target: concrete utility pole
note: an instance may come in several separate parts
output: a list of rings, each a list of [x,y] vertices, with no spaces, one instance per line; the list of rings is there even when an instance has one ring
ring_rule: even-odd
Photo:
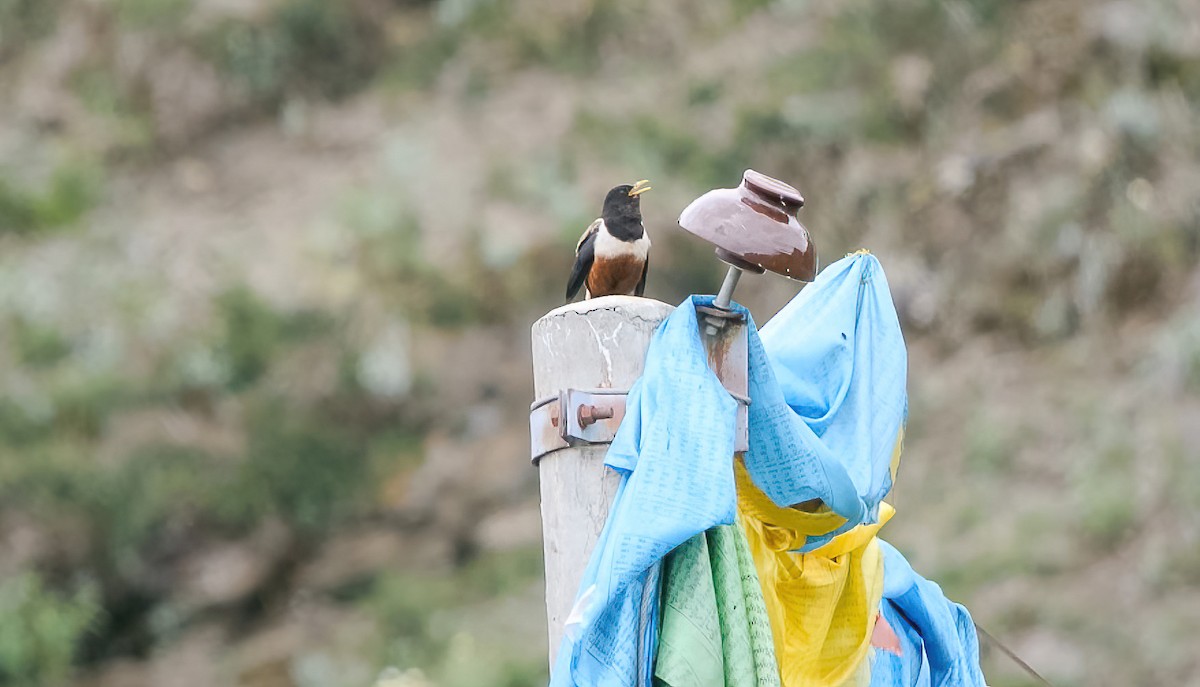
[[[574,603],[583,572],[605,522],[619,480],[616,473],[603,467],[608,444],[624,414],[624,394],[642,374],[646,351],[656,328],[674,308],[658,300],[625,296],[607,296],[562,306],[541,317],[532,327],[535,402],[531,418],[532,453],[539,473],[544,544],[549,651],[551,666],[561,642],[564,622]]]
[[[604,466],[605,453],[625,413],[625,394],[643,372],[646,352],[656,328],[674,309],[661,301],[627,296],[609,296],[558,307],[537,321],[532,328],[535,398],[530,414],[531,456],[539,471],[544,542],[550,665],[554,665],[567,616],[572,608],[583,573],[606,520],[620,478]],[[811,281],[817,272],[816,255],[807,231],[795,216],[804,201],[795,187],[749,169],[737,188],[712,190],[689,205],[678,219],[681,228],[716,246],[716,255],[731,267],[712,307],[697,307],[710,365],[727,390],[740,401],[735,452],[748,450],[747,417],[748,403],[747,337],[744,317],[731,309],[733,292],[743,271],[759,274],[769,271],[800,281]]]

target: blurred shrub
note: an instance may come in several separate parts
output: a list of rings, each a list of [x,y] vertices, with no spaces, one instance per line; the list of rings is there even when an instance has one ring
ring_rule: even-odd
[[[216,297],[220,336],[215,348],[221,363],[228,376],[228,387],[234,391],[248,388],[260,379],[269,367],[270,362],[278,357],[282,346],[304,341],[330,331],[332,327],[332,320],[323,313],[307,310],[283,314],[275,311],[246,286],[234,286]]]
[[[48,415],[45,408],[31,408],[11,399],[0,398],[0,444],[11,448],[15,448],[27,445],[45,437],[51,428]]]
[[[256,101],[271,105],[276,104],[289,95],[305,95],[336,98],[346,95],[360,86],[373,74],[383,54],[383,28],[368,16],[354,11],[351,4],[330,2],[323,0],[285,0],[266,21],[255,23],[229,21],[211,31],[204,41],[215,62],[233,78],[242,84]]]
[[[70,80],[70,87],[86,110],[98,119],[97,127],[100,132],[91,143],[104,150],[110,160],[118,160],[122,154],[152,152],[155,133],[154,116],[141,88],[124,83],[111,65],[93,64],[81,68],[73,74]]]
[[[0,503],[38,521],[52,541],[33,565],[55,567],[60,560],[98,580],[94,604],[106,608],[96,636],[86,643],[84,660],[91,662],[151,649],[160,639],[149,615],[166,602],[171,585],[148,582],[192,543],[210,537],[237,537],[256,530],[266,519],[281,522],[303,543],[318,541],[343,520],[377,511],[382,481],[411,466],[421,447],[415,438],[428,418],[419,413],[400,414],[404,398],[379,399],[351,383],[315,394],[291,396],[271,367],[296,355],[353,356],[358,352],[343,339],[332,314],[315,311],[277,311],[245,286],[234,286],[214,297],[210,326],[192,333],[187,344],[209,352],[219,373],[202,383],[173,371],[170,352],[146,374],[90,373],[73,358],[73,342],[50,322],[12,316],[5,330],[5,350],[14,352],[25,374],[36,380],[38,393],[0,398]],[[175,436],[165,425],[186,414],[207,425],[222,408],[236,411],[217,420],[230,440]],[[51,535],[57,528],[83,536],[61,542]],[[121,418],[116,432],[110,433],[113,415]],[[130,426],[138,427],[131,438],[122,434]]]
[[[183,19],[195,0],[115,0],[115,7],[119,19],[135,27],[172,27],[176,25]]]
[[[55,431],[63,435],[95,440],[104,429],[109,417],[129,405],[138,392],[127,383],[113,375],[77,376],[69,374],[64,381],[52,386],[53,423]]]
[[[11,320],[8,329],[14,343],[20,362],[28,366],[40,368],[52,366],[65,358],[71,351],[70,342],[57,330],[52,325],[35,322],[23,317],[16,317]]]
[[[234,287],[217,298],[217,305],[222,334],[218,350],[228,370],[230,388],[235,391],[250,386],[263,375],[280,342],[281,323],[275,313],[251,291],[244,287]]]
[[[47,382],[39,394],[18,400],[8,399],[0,400],[0,445],[14,448],[40,445],[53,440],[71,441],[80,440],[94,440],[103,430],[109,416],[127,405],[134,395],[134,390],[114,377],[107,375],[92,376],[78,375],[69,370],[64,375],[51,375],[57,378]]]
[[[0,582],[0,639],[0,683],[26,687],[50,687],[63,683],[71,671],[71,661],[81,638],[98,615],[99,609],[95,594],[90,587],[85,587],[70,597],[65,597],[46,589],[37,574],[28,573]]]
[[[166,445],[139,447],[115,470],[107,470],[94,474],[80,470],[79,503],[86,505],[98,539],[100,557],[115,561],[128,560],[144,552],[160,532],[173,530],[178,523],[205,516],[206,503],[221,494],[224,471],[214,470],[218,461],[198,449]],[[58,508],[69,509],[69,504],[63,502]]]
[[[981,412],[971,422],[967,429],[966,437],[967,443],[964,453],[965,463],[970,469],[985,473],[1003,473],[1012,469],[1014,462],[1013,455],[1020,450],[1021,433],[1004,426]]]
[[[540,549],[529,549],[481,556],[456,571],[392,573],[380,576],[360,601],[378,618],[383,636],[390,638],[385,653],[389,664],[402,667],[422,666],[434,683],[448,687],[515,687],[546,682],[545,665],[540,646],[529,652],[514,652],[509,638],[478,635],[475,631],[475,619],[482,601],[504,598],[518,592],[537,580],[543,571]]]
[[[0,0],[0,63],[16,54],[26,45],[48,34],[54,27],[62,0]]]
[[[94,165],[78,160],[62,164],[56,168],[42,189],[30,189],[0,177],[0,233],[29,234],[65,226],[77,221],[97,201],[100,183],[100,172]]]
[[[428,32],[423,32],[419,40],[398,50],[383,66],[382,80],[395,90],[418,90],[431,87],[440,73],[447,60],[454,55],[461,46],[462,35],[455,31],[430,27]]]
[[[388,294],[398,311],[403,313],[409,321],[444,328],[458,328],[473,324],[503,322],[513,303],[506,291],[508,284],[504,274],[488,264],[482,253],[482,237],[469,235],[463,242],[463,251],[445,264],[424,254],[422,227],[409,207],[392,189],[358,190],[350,195],[341,207],[343,219],[355,233],[357,242],[356,254],[360,270],[379,293]]]
[[[609,36],[630,26],[622,12],[620,4],[612,2],[593,2],[581,16],[564,21],[516,21],[511,23],[499,21],[489,29],[494,32],[499,30],[516,52],[519,63],[544,65],[550,68],[582,74],[594,70],[600,64],[601,48]]]
[[[606,118],[584,110],[580,112],[574,124],[575,136],[595,148],[595,153],[609,160],[620,160],[632,168],[644,169],[647,176],[658,179],[664,176],[680,177],[701,187],[727,185],[730,179],[738,179],[743,169],[742,162],[728,147],[723,148],[714,145],[700,132],[682,122],[671,121],[656,115],[644,114],[631,121]]]
[[[1079,476],[1076,485],[1076,495],[1080,503],[1080,523],[1083,533],[1093,545],[1102,550],[1109,551],[1133,535],[1138,515],[1134,462],[1136,454],[1130,446],[1119,443],[1090,452],[1082,465],[1078,466]]]
[[[541,656],[534,658],[515,656],[510,652],[489,642],[488,638],[464,629],[452,636],[437,671],[441,675],[440,684],[446,687],[528,687],[545,683],[547,678],[544,660]]]
[[[351,427],[342,427],[321,416],[306,416],[279,401],[269,401],[254,410],[249,419],[249,442],[245,458],[238,467],[234,480],[213,495],[220,515],[249,529],[267,515],[279,516],[299,531],[322,531],[343,516],[367,510],[372,504],[372,476],[364,437]]]

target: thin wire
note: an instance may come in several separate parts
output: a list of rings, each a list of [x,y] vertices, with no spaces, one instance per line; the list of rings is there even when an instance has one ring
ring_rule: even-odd
[[[974,623],[978,634],[986,639],[1020,667],[1027,673],[1039,682],[1047,687],[1053,687],[1052,684],[1038,673],[1027,663],[1018,656],[1010,649],[983,628],[978,623]]]

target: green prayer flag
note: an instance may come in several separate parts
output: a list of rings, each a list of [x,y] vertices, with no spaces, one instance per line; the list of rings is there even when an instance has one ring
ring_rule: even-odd
[[[694,537],[675,549],[665,558],[660,633],[655,670],[655,682],[658,687],[779,687],[780,681],[769,622],[755,567],[744,534],[738,526],[717,526]]]

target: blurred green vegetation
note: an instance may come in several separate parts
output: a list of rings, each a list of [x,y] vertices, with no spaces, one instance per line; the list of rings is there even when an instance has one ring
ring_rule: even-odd
[[[51,175],[40,187],[30,188],[24,185],[13,184],[0,176],[0,234],[31,234],[68,226],[80,219],[97,200],[101,175],[100,170],[85,162],[70,162],[56,167]]]
[[[542,557],[538,549],[483,556],[471,562],[453,576],[434,573],[396,573],[379,576],[359,601],[378,618],[388,640],[386,651],[388,664],[400,666],[424,666],[427,676],[437,684],[458,687],[482,684],[510,687],[542,683],[547,679],[545,660],[539,653],[520,646],[521,639],[490,636],[479,632],[470,620],[481,615],[480,603],[520,592],[542,572]]]
[[[1081,466],[1081,478],[1078,486],[1081,509],[1081,523],[1086,537],[1101,548],[1110,549],[1121,543],[1125,539],[1136,534],[1137,506],[1135,493],[1131,492],[1130,485],[1134,483],[1133,465],[1136,455],[1133,447],[1119,444],[1102,449],[1093,456],[1093,460]]]
[[[354,13],[350,5],[319,0],[288,0],[275,8],[269,20],[255,24],[232,20],[212,29],[202,40],[213,60],[234,79],[246,87],[254,98],[268,104],[277,104],[286,95],[342,96],[359,88],[379,64],[380,27],[368,17]],[[164,4],[159,0],[139,0],[139,4]]]
[[[89,631],[100,611],[93,588],[85,586],[71,596],[65,597],[48,589],[36,574],[29,573],[0,582],[0,616],[5,620],[0,626],[0,680],[5,684],[24,686],[55,684],[67,677],[75,648],[85,633]]]
[[[19,53],[22,48],[44,37],[53,29],[60,4],[57,0],[0,0],[0,61]]]
[[[1128,575],[1153,587],[1144,602],[1172,596],[1200,578],[1195,517],[1200,481],[1185,433],[1083,402],[1041,429],[1034,392],[1077,383],[1057,356],[1089,355],[1112,397],[1149,398],[1180,425],[1200,386],[1200,321],[1187,309],[1200,255],[1200,205],[1194,173],[1200,148],[1200,53],[1181,27],[1196,3],[1156,1],[1138,22],[1083,0],[1030,3],[966,0],[808,2],[732,0],[704,4],[588,1],[561,6],[520,0],[193,2],[189,0],[0,0],[0,86],[13,88],[0,147],[0,544],[29,527],[40,545],[8,555],[0,585],[0,683],[53,685],[83,679],[123,660],[152,661],[210,622],[225,629],[230,647],[275,628],[305,603],[327,604],[371,626],[357,654],[372,670],[391,665],[407,684],[523,686],[545,681],[542,638],[496,618],[542,613],[538,599],[514,613],[505,599],[529,599],[540,575],[540,554],[525,544],[491,551],[477,519],[536,498],[529,484],[491,466],[477,443],[520,426],[500,410],[524,407],[527,321],[558,304],[571,246],[598,209],[594,192],[612,177],[653,178],[657,195],[645,202],[655,244],[650,293],[669,302],[716,285],[721,271],[707,246],[670,230],[673,207],[754,167],[799,184],[823,264],[866,244],[884,259],[912,343],[940,359],[987,344],[1018,371],[1051,370],[1024,394],[1006,388],[993,397],[956,382],[914,399],[906,459],[933,465],[913,500],[898,502],[945,542],[910,549],[957,600],[984,599],[1006,633],[1047,627],[1090,652],[1122,644],[1069,600],[1011,603],[1006,582],[1041,591],[1136,548],[1155,524],[1179,521],[1180,546],[1147,545],[1144,567]],[[291,264],[267,250],[227,249],[255,192],[236,169],[278,131],[292,156],[255,167],[255,181],[295,202],[338,185],[323,214],[259,218],[317,257]],[[264,571],[251,590],[189,607],[195,553],[216,542],[256,548]],[[401,561],[326,552],[370,529],[450,542],[446,553],[407,552]],[[1098,683],[1124,669],[1169,684],[1195,678],[1176,651],[1157,662],[1063,667],[1058,684]],[[740,292],[757,313],[793,288],[751,279]],[[364,126],[378,167],[338,158]],[[355,566],[358,556],[374,560],[327,583],[309,568]],[[299,183],[295,159],[331,175]],[[258,543],[274,527],[283,529],[281,553]],[[967,369],[983,380],[999,366],[988,359]],[[1137,441],[1105,428],[1139,423]],[[242,685],[302,684],[287,668],[278,681]]]
[[[193,0],[118,0],[114,3],[117,17],[120,21],[136,28],[150,28],[158,26],[175,27],[185,18]]]
[[[278,312],[240,285],[219,294],[212,300],[216,316],[207,356],[215,370],[200,387],[196,378],[174,375],[158,380],[85,375],[70,340],[57,329],[17,318],[6,328],[19,360],[31,373],[45,377],[45,407],[24,407],[8,398],[0,403],[0,498],[7,512],[25,512],[49,528],[84,529],[86,545],[72,551],[74,573],[103,581],[103,586],[63,601],[36,576],[13,581],[0,594],[4,617],[28,616],[28,621],[4,624],[14,636],[0,639],[0,666],[19,684],[54,684],[70,673],[72,656],[82,648],[91,661],[147,645],[145,632],[157,606],[168,604],[170,588],[144,588],[144,580],[173,537],[211,534],[234,538],[254,532],[266,519],[278,519],[301,541],[320,541],[347,519],[365,517],[378,510],[380,480],[418,459],[422,413],[397,415],[354,384],[340,384],[327,398],[299,399],[270,390],[266,376],[288,351],[340,336],[336,321],[330,313],[312,311]],[[164,406],[210,412],[219,397],[236,397],[243,408],[238,430],[245,438],[233,455],[198,446],[167,442],[129,446],[114,465],[96,458],[100,439],[109,434],[114,414],[131,414]],[[140,598],[128,609],[130,593]]]

